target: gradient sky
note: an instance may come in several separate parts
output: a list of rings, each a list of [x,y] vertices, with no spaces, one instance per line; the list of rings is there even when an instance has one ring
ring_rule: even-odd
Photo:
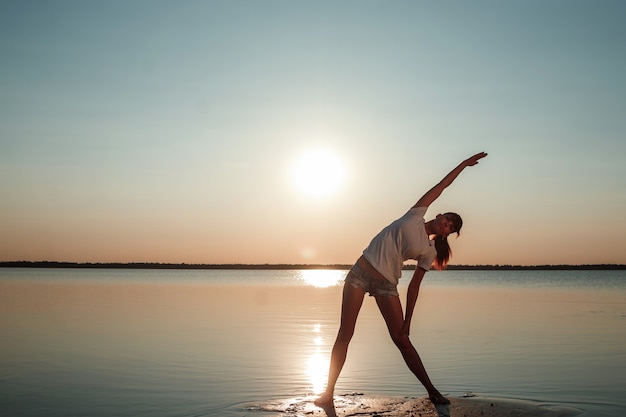
[[[460,212],[466,222],[461,237],[452,241],[455,264],[555,264],[626,263],[626,24],[626,3],[622,1],[297,1],[56,1],[2,1],[0,7],[0,260],[46,260],[88,262],[297,263],[352,263],[378,230],[404,213],[418,198],[463,159],[484,149],[490,155],[475,167],[467,169],[430,209],[427,218],[448,210]],[[346,176],[335,192],[312,197],[293,184],[293,163],[311,149],[324,149],[339,158]]]

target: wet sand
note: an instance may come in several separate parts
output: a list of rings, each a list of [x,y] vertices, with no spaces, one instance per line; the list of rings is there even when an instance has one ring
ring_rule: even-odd
[[[247,410],[260,412],[260,415],[271,416],[283,416],[344,417],[352,416],[367,417],[398,417],[402,416],[425,417],[569,417],[581,414],[580,410],[538,402],[484,397],[458,398],[450,398],[451,405],[434,405],[426,398],[398,397],[356,394],[350,394],[335,397],[334,404],[323,408],[318,407],[313,404],[314,396],[284,399],[247,405]]]

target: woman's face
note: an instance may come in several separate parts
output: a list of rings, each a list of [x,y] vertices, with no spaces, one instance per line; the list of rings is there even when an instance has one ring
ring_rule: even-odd
[[[450,234],[457,232],[454,228],[454,223],[452,217],[452,215],[448,214],[438,214],[435,219],[434,224],[434,231],[437,236],[446,237]]]

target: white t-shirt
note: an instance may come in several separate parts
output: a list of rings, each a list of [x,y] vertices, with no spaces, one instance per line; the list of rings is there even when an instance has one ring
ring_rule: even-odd
[[[379,234],[374,237],[367,248],[363,251],[363,255],[372,266],[391,282],[397,285],[401,276],[403,263],[410,258],[418,261],[418,266],[427,271],[429,270],[436,256],[436,249],[425,230],[424,219],[427,207],[415,207],[383,229]]]

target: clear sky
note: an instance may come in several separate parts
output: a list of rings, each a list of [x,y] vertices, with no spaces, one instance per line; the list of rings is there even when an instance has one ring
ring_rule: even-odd
[[[452,238],[453,264],[553,264],[626,263],[626,2],[598,0],[458,1],[78,1],[4,1],[0,2],[0,260],[45,260],[90,262],[281,263],[352,263],[382,226],[402,215],[417,199],[463,159],[484,149],[490,156],[465,171],[428,211],[427,219],[443,211],[458,211],[466,222],[459,240]]]

